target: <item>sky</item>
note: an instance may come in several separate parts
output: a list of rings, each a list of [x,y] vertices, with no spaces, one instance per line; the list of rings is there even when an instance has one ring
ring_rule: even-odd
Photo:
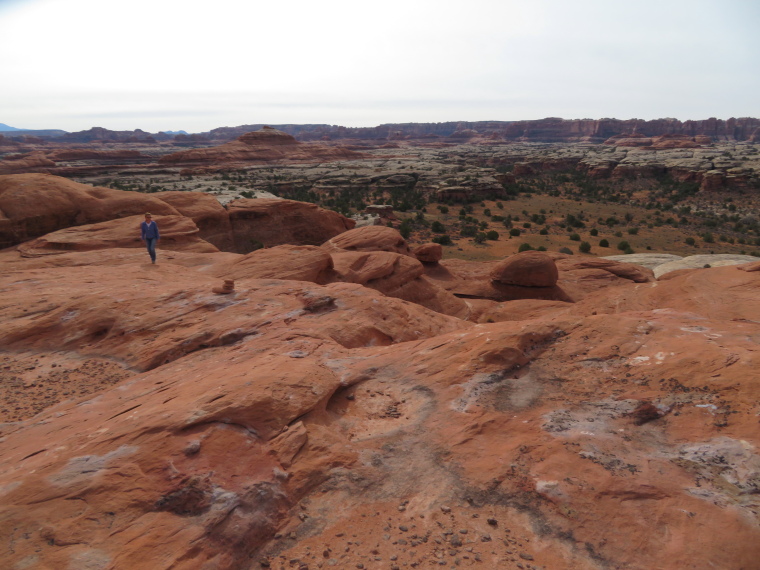
[[[760,0],[640,0],[631,3],[608,0],[385,0],[379,3],[356,0],[213,0],[0,0],[0,122],[17,128],[80,131],[96,126],[119,130],[204,132],[217,127],[250,124],[321,123],[365,127],[386,123],[540,119],[544,117],[646,119],[673,117],[680,120],[760,116]]]

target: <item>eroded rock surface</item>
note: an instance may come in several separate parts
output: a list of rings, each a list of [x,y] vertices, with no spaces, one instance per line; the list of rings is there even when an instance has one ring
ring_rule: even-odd
[[[650,268],[615,261],[554,254],[539,259],[541,272],[522,263],[442,261],[423,265],[394,230],[367,227],[329,236],[315,245],[284,244],[250,253],[166,251],[154,267],[138,249],[113,248],[25,258],[15,249],[0,250],[0,376],[0,537],[4,564],[10,568],[133,568],[198,569],[431,567],[593,569],[753,568],[760,555],[760,443],[757,429],[759,380],[760,276],[757,264],[704,268],[656,281]],[[212,291],[224,280],[234,280],[234,290],[219,296]]]

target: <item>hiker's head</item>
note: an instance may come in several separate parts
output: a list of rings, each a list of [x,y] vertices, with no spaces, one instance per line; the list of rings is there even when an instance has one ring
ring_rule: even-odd
[[[145,220],[146,222],[150,222],[152,218],[151,214],[150,213],[146,213],[145,216]]]

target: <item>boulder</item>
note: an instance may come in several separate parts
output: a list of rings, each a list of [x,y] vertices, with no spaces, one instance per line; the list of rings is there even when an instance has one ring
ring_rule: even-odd
[[[318,245],[354,227],[353,221],[335,212],[323,209],[313,204],[289,200],[273,199],[238,199],[228,204],[227,208],[235,242],[236,252],[241,253],[249,253],[262,245],[266,247],[285,244],[298,245]]]
[[[384,226],[366,226],[347,231],[331,239],[321,246],[330,252],[351,251],[383,251],[397,253],[408,256],[412,255],[409,247],[404,239],[397,230]]]
[[[442,245],[435,243],[427,243],[419,246],[420,247],[415,248],[413,253],[418,260],[424,263],[431,264],[437,264],[442,258]]]
[[[410,256],[384,251],[343,251],[332,254],[335,272],[338,280],[354,283],[358,283],[381,292],[386,295],[402,299],[441,313],[465,319],[469,313],[467,304],[442,288],[433,281],[423,275],[424,269],[420,261]]]
[[[498,263],[493,269],[490,276],[492,280],[505,285],[514,285],[524,287],[552,287],[557,284],[558,274],[557,266],[550,256],[541,252],[527,251],[513,255]]]

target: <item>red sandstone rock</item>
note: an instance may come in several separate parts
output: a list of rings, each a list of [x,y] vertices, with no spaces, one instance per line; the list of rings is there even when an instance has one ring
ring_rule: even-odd
[[[575,303],[516,301],[499,305],[494,315],[520,319],[475,325],[349,283],[317,284],[267,279],[237,280],[234,295],[213,295],[209,289],[219,283],[208,258],[239,259],[229,254],[172,253],[181,264],[129,263],[131,251],[111,249],[5,263],[14,252],[1,252],[0,358],[0,376],[23,365],[40,368],[40,378],[7,374],[0,384],[24,392],[23,381],[65,381],[64,376],[50,377],[51,358],[30,361],[30,355],[61,351],[67,370],[75,359],[117,359],[142,373],[57,405],[26,421],[0,425],[0,536],[15,537],[3,560],[8,567],[72,568],[115,567],[201,568],[298,567],[320,560],[325,567],[368,567],[387,561],[412,567],[458,558],[460,567],[502,568],[520,564],[562,570],[594,568],[752,568],[760,554],[757,502],[760,461],[757,417],[760,272],[727,267],[700,270],[655,283],[636,283],[597,267],[560,269],[560,285],[574,273],[599,272],[609,284]],[[479,275],[486,281],[494,264],[443,263],[428,269],[453,281]],[[388,257],[393,253],[353,252],[334,255]],[[419,263],[396,253],[400,264]]]
[[[111,248],[144,247],[140,235],[140,225],[144,218],[139,215],[109,221],[63,229],[21,244],[18,249],[24,257],[60,254],[69,251],[86,251]],[[159,226],[161,237],[158,244],[158,249],[207,253],[219,251],[216,247],[200,238],[198,228],[189,217],[169,215],[171,216],[153,216]]]
[[[36,174],[0,175],[0,249],[67,227],[93,223],[149,212],[160,215],[178,215],[177,210],[161,200],[144,194],[89,186],[55,176]]]
[[[330,255],[321,248],[314,246],[303,246],[281,245],[270,248],[257,250],[240,257],[223,269],[214,272],[220,276],[236,279],[284,279],[302,281],[307,281],[324,284],[333,280],[333,261]]]
[[[364,226],[347,231],[327,241],[322,247],[331,252],[350,251],[381,251],[392,252],[410,256],[412,255],[409,247],[404,239],[397,230],[384,226]]]
[[[332,254],[335,272],[338,280],[354,283],[358,283],[379,291],[389,296],[402,299],[418,304],[435,311],[465,319],[470,311],[465,302],[455,297],[424,276],[423,265],[413,257],[392,252],[380,251],[345,251]]]
[[[234,251],[233,232],[227,211],[215,197],[201,192],[190,192],[173,191],[169,192],[160,192],[152,195],[175,208],[181,215],[191,218],[198,227],[200,237],[224,251]]]
[[[434,264],[439,262],[442,257],[442,245],[435,243],[426,243],[414,249],[413,253],[418,260],[424,263]]]
[[[558,278],[558,271],[554,260],[548,255],[541,252],[527,251],[510,256],[495,266],[491,273],[491,279],[505,285],[514,285],[526,287],[552,287],[556,285]]]
[[[240,199],[227,204],[237,252],[247,253],[261,245],[268,247],[281,244],[302,245],[320,245],[329,239],[354,227],[355,222],[335,212],[320,208],[313,204],[289,200],[271,199]]]

